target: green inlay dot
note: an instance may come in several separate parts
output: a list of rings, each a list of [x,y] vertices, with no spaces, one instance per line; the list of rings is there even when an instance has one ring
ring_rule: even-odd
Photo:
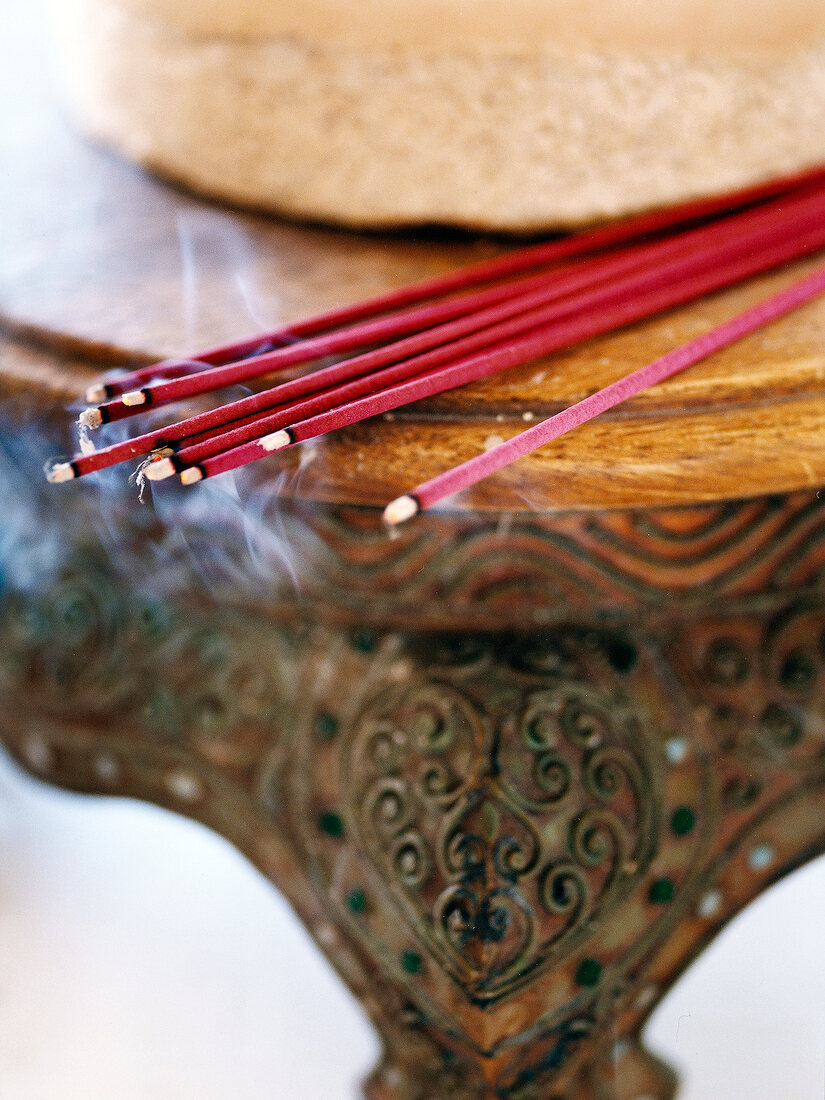
[[[656,880],[651,884],[649,892],[649,900],[654,903],[661,904],[669,902],[673,899],[675,891],[674,886],[671,880],[664,878]]]
[[[70,687],[76,678],[75,671],[70,663],[66,661],[56,661],[51,667],[51,673],[53,681],[58,687],[65,688]]]
[[[674,834],[678,836],[684,836],[691,832],[695,824],[695,813],[688,807],[679,807],[673,814],[671,820],[671,827]]]
[[[789,654],[783,664],[780,674],[780,681],[783,686],[790,689],[799,690],[807,688],[815,681],[817,672],[815,657],[806,651],[801,649]]]
[[[617,671],[622,673],[631,671],[636,664],[638,656],[636,648],[629,641],[622,639],[617,639],[612,642],[608,649],[608,658],[613,668]]]
[[[602,967],[600,963],[593,959],[584,959],[579,965],[576,972],[576,981],[579,985],[586,986],[595,986],[600,980],[602,973]]]
[[[365,912],[367,907],[367,898],[365,893],[361,888],[356,888],[351,890],[347,896],[347,905],[352,912],[358,914]]]
[[[377,636],[374,631],[364,628],[354,632],[351,639],[353,647],[360,652],[367,654],[373,651],[377,644]]]
[[[344,824],[340,815],[333,811],[324,811],[319,818],[319,826],[324,833],[333,838],[340,839],[344,834]]]
[[[401,963],[404,970],[411,975],[416,975],[420,974],[423,968],[423,962],[421,957],[417,952],[408,949],[402,952],[401,957]]]
[[[160,637],[168,630],[168,620],[165,611],[159,606],[152,603],[145,603],[137,609],[137,617],[141,628],[151,637]]]
[[[326,712],[322,712],[316,716],[314,723],[314,729],[317,736],[323,740],[332,740],[338,732],[338,720],[332,715]]]
[[[90,621],[89,608],[79,599],[73,599],[66,604],[62,610],[62,618],[64,623],[68,628],[73,629],[84,626]]]

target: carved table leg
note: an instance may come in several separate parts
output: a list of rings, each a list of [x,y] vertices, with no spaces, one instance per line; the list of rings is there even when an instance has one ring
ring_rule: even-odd
[[[6,701],[26,689],[39,707],[3,709],[3,737],[15,755],[45,779],[79,789],[138,795],[199,818],[231,839],[286,892],[324,951],[362,999],[386,1042],[387,1057],[365,1086],[370,1100],[479,1100],[483,1098],[598,1100],[671,1100],[675,1079],[635,1041],[648,1013],[689,960],[731,915],[785,871],[825,848],[822,686],[818,686],[825,608],[809,604],[670,623],[667,636],[569,625],[534,634],[465,637],[280,626],[248,614],[223,617],[219,678],[208,617],[183,608],[147,659],[108,698],[100,696],[101,675],[118,647],[92,645],[103,625],[84,576],[45,593],[8,596],[4,621]],[[159,629],[130,601],[114,615],[129,652],[138,653],[134,631]],[[217,682],[247,685],[229,714]],[[95,668],[94,691],[77,670]]]
[[[728,600],[651,600],[648,609],[590,607],[568,596],[541,628],[433,631],[411,626],[412,609],[393,612],[405,629],[388,629],[393,596],[383,596],[384,626],[319,625],[311,603],[293,598],[276,615],[266,604],[206,598],[197,583],[181,584],[161,599],[134,564],[153,560],[155,534],[138,513],[136,545],[125,575],[80,524],[58,553],[43,551],[41,516],[10,530],[34,532],[34,541],[6,542],[7,582],[0,589],[0,737],[19,761],[44,779],[76,789],[144,798],[198,819],[228,838],[285,893],[319,945],[362,1002],[385,1043],[385,1058],[365,1085],[368,1100],[672,1100],[674,1075],[641,1047],[637,1037],[651,1010],[690,961],[728,920],[773,881],[825,848],[825,597],[816,587],[745,591]],[[818,577],[820,502],[804,499],[784,505],[794,516],[776,530],[800,531],[800,549],[783,554],[785,575]],[[488,526],[465,534],[457,552],[486,541],[491,585],[525,539],[556,552],[553,531],[542,545],[534,522],[522,532]],[[776,527],[779,506],[745,506],[697,528],[706,543],[734,523],[751,562],[754,539]],[[374,556],[387,540],[355,523],[346,532],[360,559],[341,574],[374,583]],[[402,570],[417,577],[427,547],[443,545],[426,534],[402,546],[385,568],[392,584]],[[437,611],[458,622],[479,612],[475,596]],[[571,576],[569,554],[564,566],[541,561],[537,579]],[[710,549],[695,558],[707,573]],[[432,574],[441,586],[449,561]],[[674,532],[694,523],[676,516]],[[717,576],[733,574],[725,557]]]

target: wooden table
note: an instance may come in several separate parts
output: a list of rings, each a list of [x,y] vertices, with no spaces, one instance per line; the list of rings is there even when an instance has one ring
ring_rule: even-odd
[[[67,486],[47,487],[39,470],[48,455],[72,447],[66,406],[102,369],[185,352],[494,253],[497,242],[438,234],[363,237],[225,211],[170,189],[73,137],[39,82],[39,43],[25,25],[17,30],[0,76],[16,90],[18,110],[2,116],[0,233],[0,500],[5,521],[0,538],[0,737],[17,759],[45,780],[75,789],[144,798],[202,821],[226,836],[279,887],[377,1025],[387,1054],[365,1086],[371,1100],[636,1100],[674,1096],[675,1079],[637,1040],[647,1015],[686,965],[738,910],[776,879],[825,848],[825,478],[825,304],[804,311],[559,441],[390,538],[379,523],[387,499],[636,366],[789,280],[789,271],[541,362],[270,459],[238,478],[184,491],[164,485],[143,505],[121,472]]]

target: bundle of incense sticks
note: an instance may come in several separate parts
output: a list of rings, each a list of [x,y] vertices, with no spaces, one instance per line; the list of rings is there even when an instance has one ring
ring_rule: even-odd
[[[499,258],[181,360],[168,360],[90,387],[86,398],[98,405],[83,412],[80,423],[89,429],[139,414],[143,410],[275,374],[288,376],[266,389],[163,427],[53,465],[46,474],[51,482],[64,482],[136,457],[149,457],[145,475],[157,481],[178,473],[185,485],[232,470],[290,445],[602,335],[825,248],[825,167],[800,175],[701,202],[693,202],[509,253]],[[516,437],[391,502],[384,514],[393,524],[469,485],[595,415],[825,292],[825,273],[818,272],[775,297]],[[338,357],[331,366],[311,367],[328,356]]]

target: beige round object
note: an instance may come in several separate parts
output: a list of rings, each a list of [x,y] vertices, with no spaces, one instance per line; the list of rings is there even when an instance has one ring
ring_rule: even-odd
[[[571,226],[733,188],[825,161],[825,4],[818,0],[615,0],[266,0],[56,0],[54,10],[66,87],[76,115],[91,134],[168,176],[214,196],[302,217],[366,226],[442,223],[520,232]]]

